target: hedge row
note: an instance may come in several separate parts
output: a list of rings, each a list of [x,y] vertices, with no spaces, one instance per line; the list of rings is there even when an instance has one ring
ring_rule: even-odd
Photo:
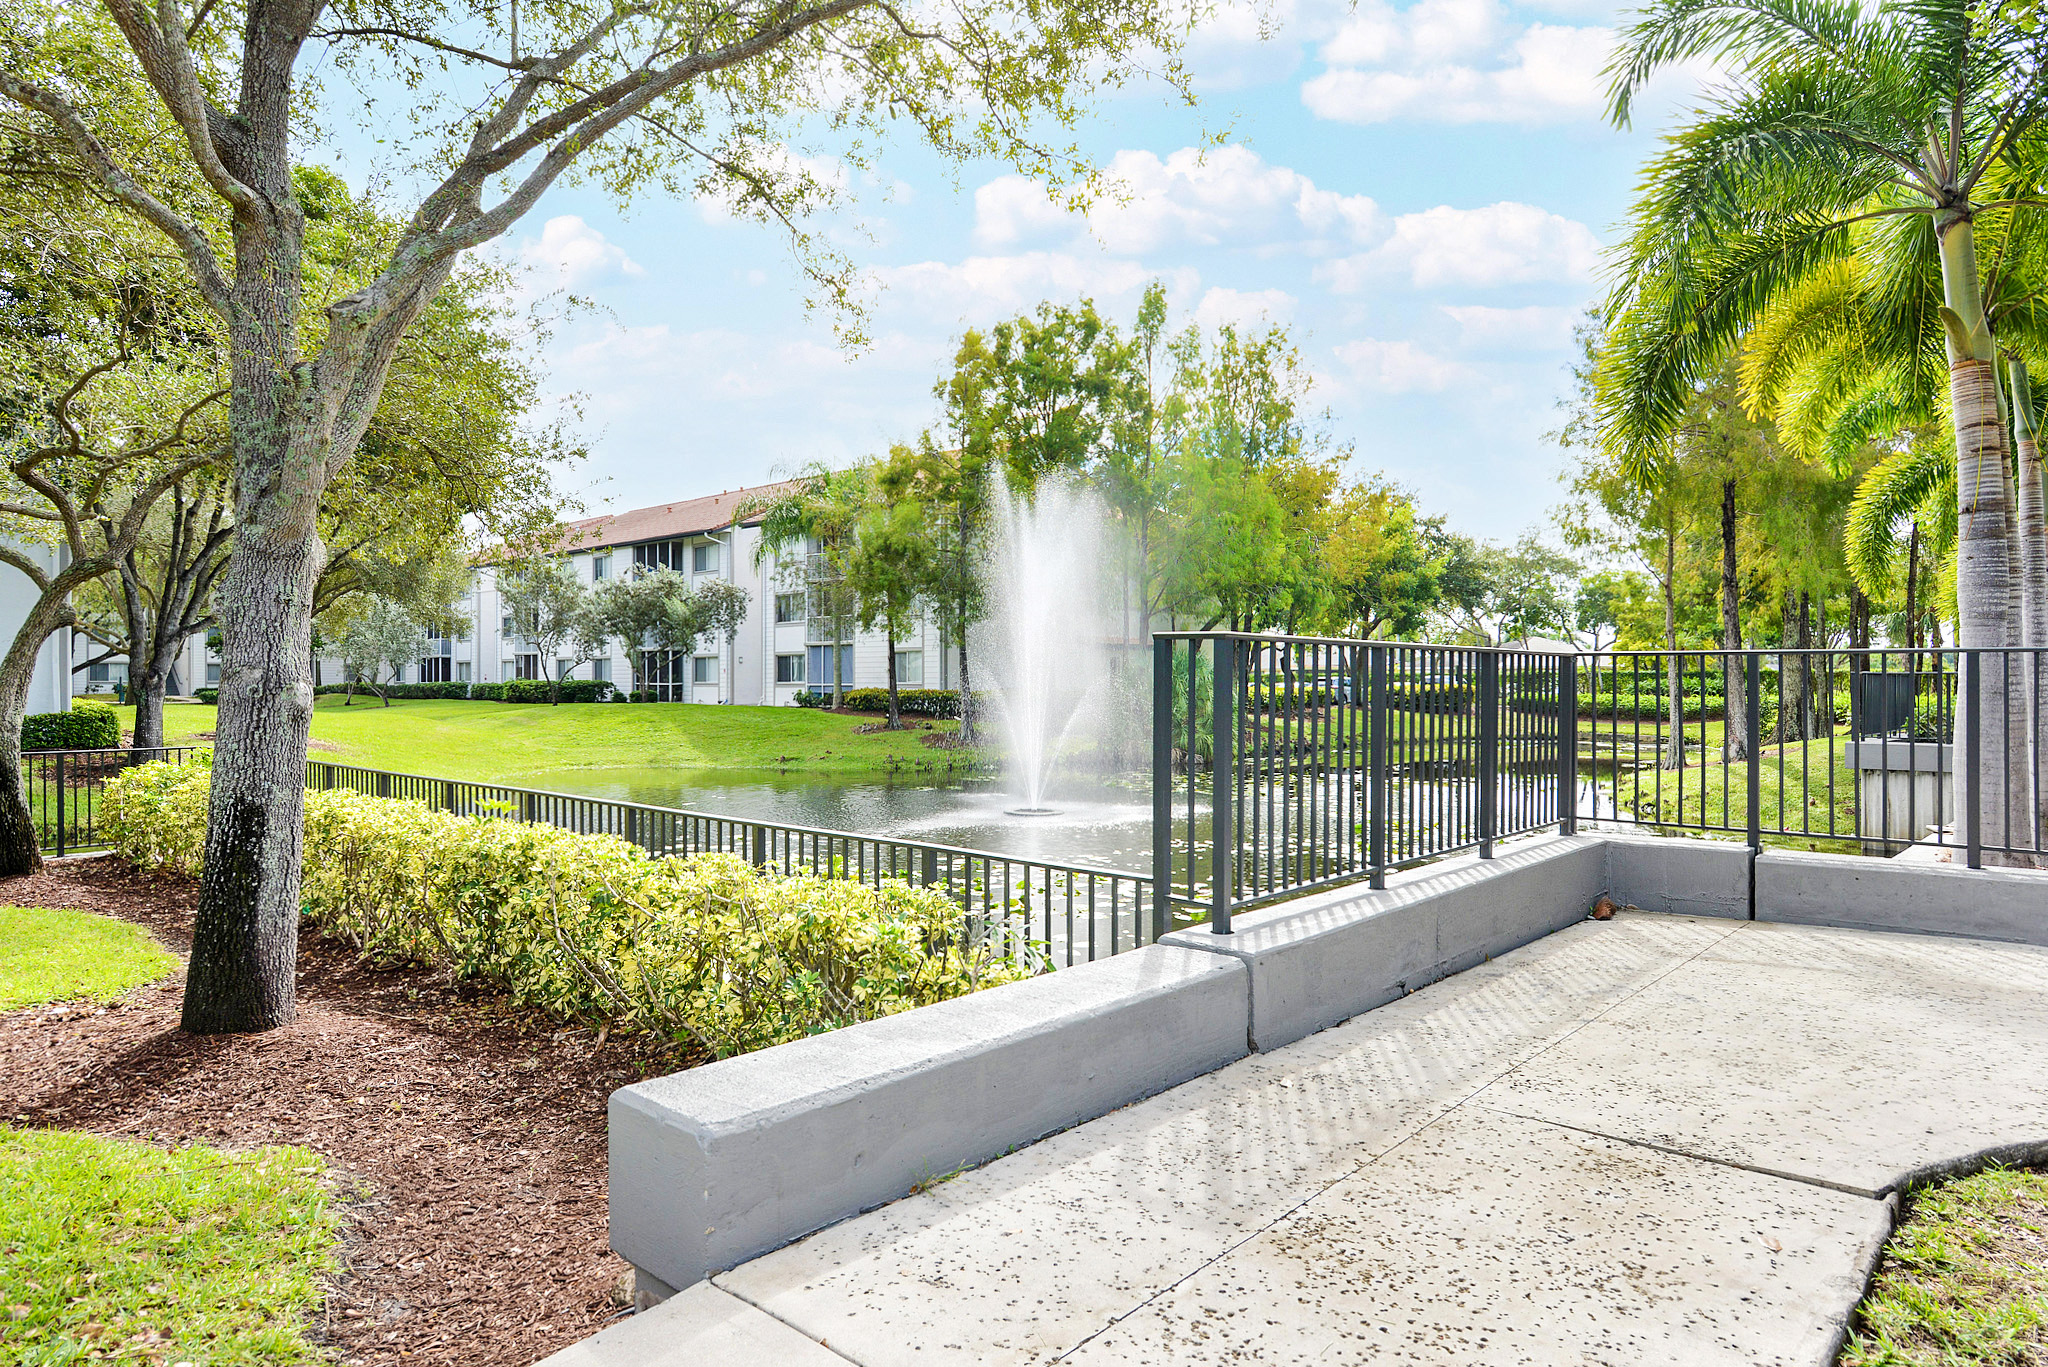
[[[519,703],[547,703],[552,701],[548,682],[541,680],[517,680],[500,683],[457,683],[385,684],[378,689],[359,683],[352,686],[356,695],[374,698],[379,694],[398,699],[480,700]],[[612,702],[621,696],[609,681],[567,680],[560,683],[560,701],[567,703]],[[325,684],[315,687],[315,695],[346,694],[350,684]],[[202,703],[217,704],[218,688],[201,688],[194,694]]]
[[[726,1056],[894,1013],[1025,976],[1026,966],[964,936],[959,909],[945,894],[890,881],[877,887],[854,880],[763,872],[730,855],[653,859],[625,840],[429,810],[421,804],[330,789],[306,794],[302,905],[322,932],[353,943],[374,964],[436,964],[565,1020],[661,1032]],[[142,867],[197,874],[203,856],[210,760],[137,766],[108,781],[100,820],[116,852]]]
[[[24,751],[72,749],[102,749],[118,747],[121,743],[121,730],[118,715],[111,705],[81,698],[74,700],[71,711],[28,715],[23,718],[19,747]]]
[[[899,709],[902,714],[943,718],[957,718],[959,714],[959,690],[918,688],[898,690]],[[886,713],[889,705],[887,688],[851,688],[844,692],[844,709],[855,711]],[[832,692],[805,691],[794,696],[798,706],[815,708],[832,706]]]

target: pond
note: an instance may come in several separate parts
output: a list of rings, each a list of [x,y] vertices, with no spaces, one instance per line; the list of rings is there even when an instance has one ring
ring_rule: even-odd
[[[506,778],[511,785],[658,806],[677,807],[724,816],[907,839],[1028,858],[1146,874],[1150,872],[1150,792],[1142,779],[1120,781],[1089,776],[1062,777],[1048,799],[1054,815],[1023,817],[1006,814],[1019,800],[997,780],[948,778],[929,775],[834,777],[772,771],[617,768],[600,770],[560,770]]]
[[[1008,814],[1020,800],[997,779],[920,775],[845,777],[771,771],[615,768],[599,770],[557,770],[504,779],[516,786],[844,832],[895,837],[1031,859],[1147,874],[1152,870],[1150,784],[1143,776],[1061,775],[1048,801],[1054,815],[1023,817]],[[1581,819],[1614,818],[1612,793],[1589,772],[1582,775],[1577,804]],[[1176,784],[1176,848],[1185,848],[1186,788]],[[1207,794],[1197,794],[1197,840],[1207,840]],[[1450,793],[1457,783],[1418,783],[1413,788]],[[1207,858],[1199,855],[1197,878],[1207,878]]]

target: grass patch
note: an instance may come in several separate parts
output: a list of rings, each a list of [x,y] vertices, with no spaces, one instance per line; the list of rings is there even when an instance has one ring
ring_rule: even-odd
[[[1961,1367],[1964,1363],[2018,1367],[2048,1361],[2048,1173],[1996,1168],[1964,1178],[1930,1184],[1911,1193],[1903,1220],[1887,1246],[1878,1276],[1859,1310],[1855,1331],[1838,1360],[1842,1367]]]
[[[789,770],[826,774],[881,773],[968,767],[981,759],[975,751],[936,751],[923,744],[918,731],[855,733],[869,718],[791,707],[671,704],[516,704],[445,700],[394,700],[387,709],[371,697],[345,707],[340,695],[321,695],[316,701],[311,733],[314,740],[336,748],[315,753],[345,763],[433,776],[491,781],[561,769],[662,768]],[[165,708],[166,743],[178,744],[215,730],[216,709],[201,705]],[[132,708],[120,708],[123,727],[132,727]],[[936,730],[957,730],[957,722],[939,721]]]
[[[1846,742],[1838,738],[1762,746],[1758,768],[1761,821],[1767,846],[1854,852],[1860,849],[1856,834],[1857,773],[1844,762]],[[1689,747],[1685,767],[1667,771],[1654,765],[1655,750],[1646,740],[1641,768],[1622,767],[1611,779],[1614,794],[1624,810],[1631,810],[1642,820],[1684,829],[1727,827],[1739,835],[1747,825],[1747,760],[1722,761],[1720,723],[1713,723],[1703,746]],[[1698,741],[1698,733],[1688,728],[1688,739]]]
[[[335,1268],[336,1219],[320,1180],[322,1160],[306,1149],[280,1147],[233,1154],[198,1146],[173,1150],[78,1133],[0,1128],[0,1361],[47,1366],[95,1361],[208,1365],[320,1363],[326,1359],[308,1338],[306,1319],[322,1303],[321,1278]]]
[[[141,928],[113,918],[72,910],[0,906],[0,1010],[71,1000],[109,1001],[174,970],[177,961]]]

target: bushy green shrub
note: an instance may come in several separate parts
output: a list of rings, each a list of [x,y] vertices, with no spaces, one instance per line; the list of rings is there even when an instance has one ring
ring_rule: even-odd
[[[902,714],[955,719],[959,713],[959,696],[957,690],[931,689],[898,689],[899,710]],[[844,705],[845,710],[884,713],[888,710],[888,690],[884,688],[859,688],[845,690]],[[823,695],[828,704],[831,695]]]
[[[730,855],[655,860],[624,840],[433,811],[420,804],[335,790],[307,793],[303,909],[322,931],[354,943],[373,963],[436,963],[562,1018],[665,1032],[727,1056],[900,1011],[1024,976],[1027,967],[965,937],[959,907],[937,890],[761,871]],[[208,769],[151,763],[109,781],[100,820],[117,853],[146,867],[197,873],[203,853]]]
[[[374,697],[379,693],[395,699],[430,700],[462,700],[471,697],[472,685],[462,682],[441,682],[406,684],[388,683],[375,686],[359,682],[353,685],[354,693],[359,696],[367,694]],[[351,686],[345,683],[319,685],[315,690],[316,696],[346,693]]]
[[[1461,683],[1390,683],[1386,689],[1389,709],[1428,714],[1456,714],[1465,712],[1473,705],[1475,694],[1473,686]]]
[[[195,690],[193,695],[200,703],[208,705],[217,705],[219,693],[218,687],[204,687]],[[316,689],[316,693],[327,690]]]
[[[561,681],[559,688],[560,701],[564,703],[585,703],[609,701],[614,686],[607,681],[573,679]],[[554,699],[547,680],[512,680],[498,686],[502,692],[502,700],[508,703],[549,703]]]
[[[832,696],[829,692],[806,691],[800,691],[793,696],[794,704],[801,708],[822,708],[831,706]],[[637,692],[634,696],[635,701],[640,700]]]
[[[505,685],[501,683],[477,683],[470,686],[470,699],[475,700],[501,702],[505,700]]]
[[[121,730],[118,715],[111,705],[80,698],[74,701],[71,711],[28,715],[22,721],[20,745],[22,750],[97,749],[118,747],[121,743]]]

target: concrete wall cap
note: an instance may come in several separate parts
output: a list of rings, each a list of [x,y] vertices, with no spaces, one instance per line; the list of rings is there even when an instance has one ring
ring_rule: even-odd
[[[1032,978],[634,1084],[614,1092],[612,1100],[704,1135],[754,1129],[783,1115],[810,1112],[915,1072],[924,1072],[993,1048],[1056,1032],[1069,1022],[1167,993],[1201,978],[1244,971],[1226,958],[1161,944]]]

